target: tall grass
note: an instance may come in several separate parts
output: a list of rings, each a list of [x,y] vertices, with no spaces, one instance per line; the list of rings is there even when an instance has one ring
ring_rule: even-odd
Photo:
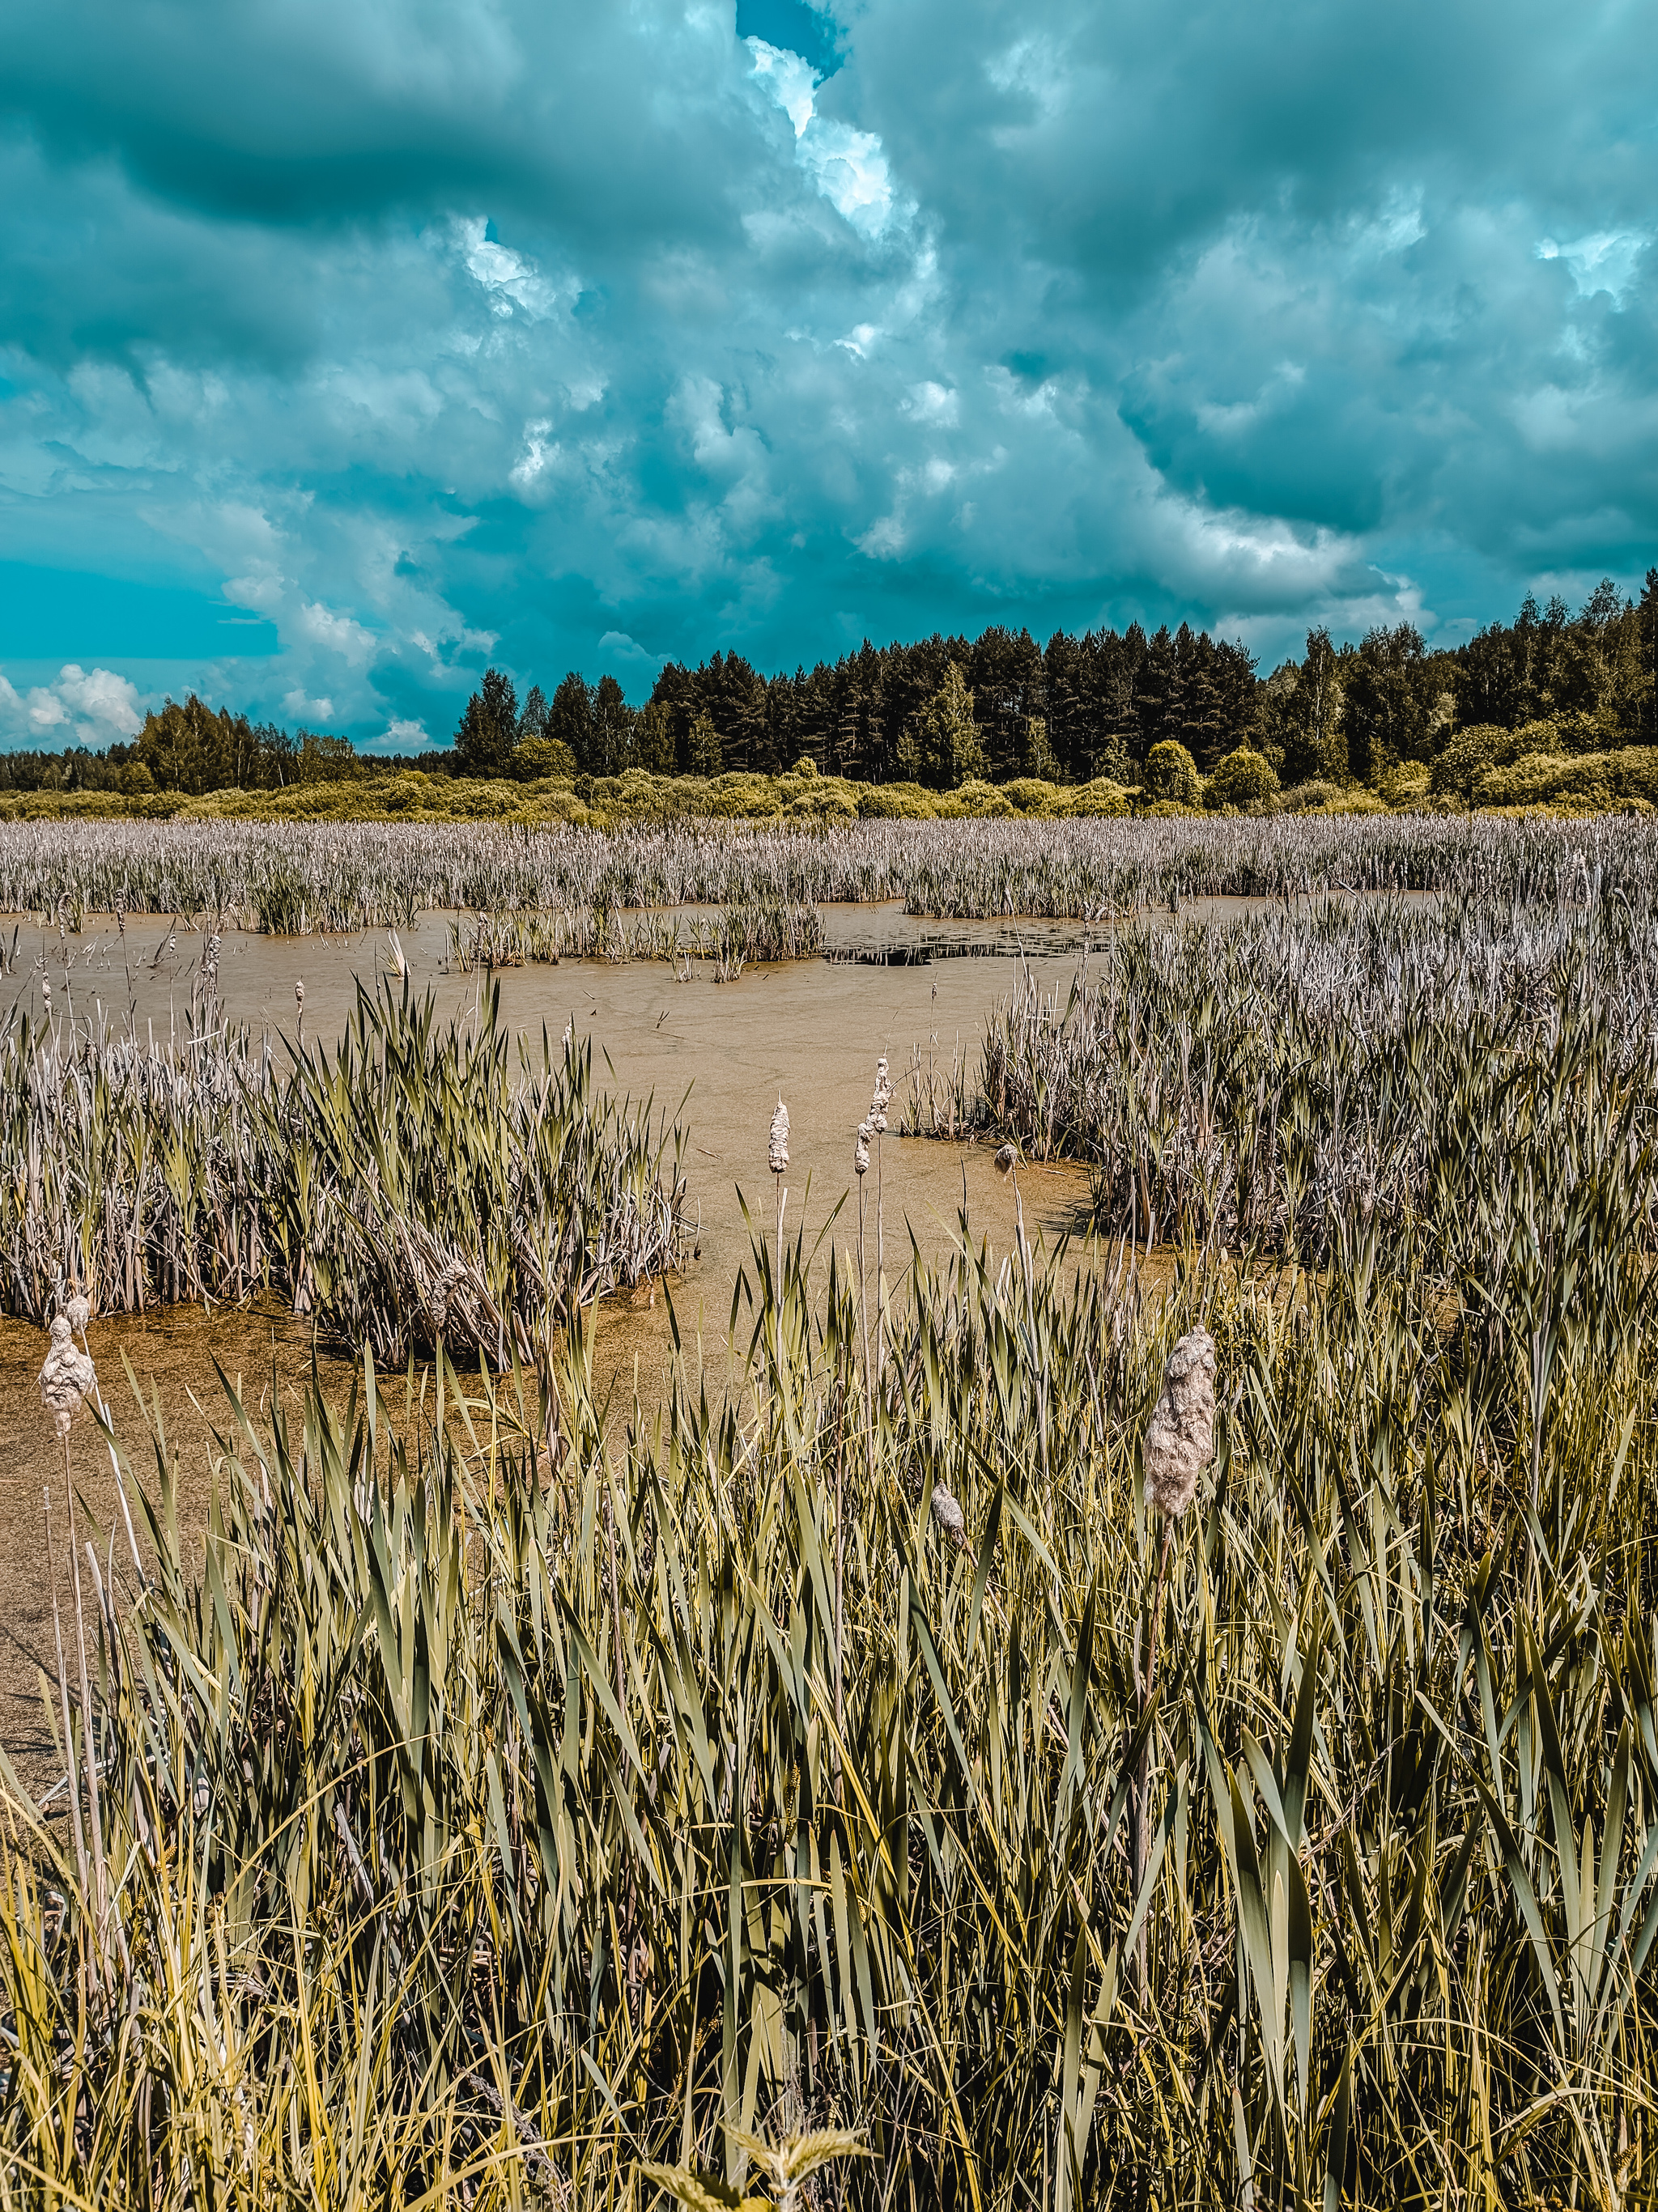
[[[732,906],[714,915],[698,915],[687,922],[674,914],[627,914],[601,906],[574,910],[521,909],[477,914],[449,923],[450,957],[458,968],[510,968],[572,958],[619,963],[639,959],[678,963],[698,960],[710,963],[721,977],[735,975],[745,964],[814,957],[823,949],[823,923],[815,904],[769,900],[762,903]]]
[[[1122,933],[1090,954],[1070,989],[1043,994],[1025,976],[989,1024],[978,1072],[917,1066],[907,1109],[911,1125],[928,1129],[977,1119],[1007,1128],[1033,1157],[1079,1156],[1092,1162],[1099,1224],[1140,1245],[1184,1237],[1247,1253],[1292,1252],[1317,1261],[1359,1236],[1373,1218],[1416,1232],[1447,1265],[1493,1249],[1500,1220],[1521,1218],[1542,1188],[1610,1192],[1626,1233],[1645,1245],[1653,1230],[1643,1165],[1658,1115],[1658,917],[1615,899],[1588,907],[1503,907],[1451,898],[1415,910],[1381,902],[1260,916],[1204,928]]]
[[[1649,2205],[1658,2200],[1658,1773],[1653,1276],[1626,1234],[1652,1175],[1645,1150],[1567,1178],[1494,1184],[1492,1232],[1549,1254],[1537,1273],[1446,1265],[1411,1221],[1369,1220],[1317,1275],[1237,1271],[1189,1244],[1167,1306],[1143,1307],[1130,1261],[1081,1273],[1039,1249],[1003,1261],[971,1239],[888,1310],[885,1366],[863,1358],[855,1279],[758,1238],[744,1283],[748,1384],[727,1405],[686,1358],[657,1418],[636,1407],[619,1460],[607,1456],[579,1326],[553,1364],[462,1389],[448,1365],[387,1385],[369,1362],[353,1400],[270,1428],[232,1406],[204,1561],[184,1558],[165,1452],[149,1486],[155,1581],[106,1614],[94,1701],[111,1898],[107,1941],[58,1832],[12,1791],[0,1951],[0,2203],[639,2203],[635,2161],[698,2165],[735,2185],[756,2128],[862,2127],[875,2154],[843,2172],[844,2202],[878,2205]],[[1201,1322],[1216,1343],[1217,1456],[1158,1583],[1138,1451],[1173,1337]],[[1144,1877],[1136,1888],[1125,1813],[1144,1771]],[[1155,1692],[1139,1694],[1153,1595],[1161,1601]],[[1594,1063],[1562,1053],[1560,1094],[1599,1083]],[[940,1487],[961,1508],[958,1540],[931,1513]]]
[[[1333,890],[1463,890],[1546,902],[1622,896],[1645,910],[1658,872],[1658,832],[1637,821],[1603,817],[1576,822],[1399,817],[1337,818],[926,822],[868,821],[831,830],[692,823],[605,831],[467,825],[40,821],[0,824],[0,913],[36,914],[77,928],[88,914],[157,914],[279,933],[406,927],[422,909],[503,915],[649,910],[679,904],[786,908],[815,902],[901,899],[918,915],[1112,918],[1195,896],[1228,894],[1289,898]]]
[[[412,1346],[436,1345],[500,1365],[532,1348],[593,1296],[659,1274],[677,1255],[684,1196],[680,1135],[642,1106],[595,1092],[590,1042],[512,1042],[491,985],[480,991],[476,1015],[440,1025],[430,996],[388,976],[376,991],[363,986],[340,1043],[272,1048],[219,1019],[216,1000],[198,1001],[177,1036],[13,1014],[0,1034],[0,1295],[9,1310],[40,1320],[78,1290],[101,1311],[133,1311],[163,1300],[240,1298],[261,1287],[278,1290],[338,1339],[399,1361]]]

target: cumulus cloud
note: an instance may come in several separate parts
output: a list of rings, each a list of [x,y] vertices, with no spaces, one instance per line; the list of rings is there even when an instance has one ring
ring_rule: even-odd
[[[1403,0],[1390,11],[1036,0],[1016,21],[995,0],[844,0],[837,41],[698,0],[577,11],[496,0],[235,10],[211,21],[180,0],[131,16],[70,0],[0,22],[0,507],[9,556],[58,568],[219,580],[222,599],[277,626],[279,651],[238,664],[232,613],[223,653],[192,676],[220,696],[404,749],[448,736],[486,657],[549,689],[572,665],[643,692],[664,658],[735,645],[768,667],[929,627],[1190,618],[1239,628],[1271,656],[1314,618],[1350,631],[1407,611],[1447,636],[1511,608],[1531,580],[1632,576],[1658,555],[1655,47],[1633,11]],[[115,725],[64,672],[0,691],[6,740]],[[73,679],[146,688],[88,633]]]
[[[0,735],[14,744],[61,750],[68,746],[106,747],[113,742],[125,742],[136,733],[143,720],[146,705],[131,681],[105,667],[85,668],[73,663],[64,665],[55,681],[29,687],[21,694],[0,671]]]

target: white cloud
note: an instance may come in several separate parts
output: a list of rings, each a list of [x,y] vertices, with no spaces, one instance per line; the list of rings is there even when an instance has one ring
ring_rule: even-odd
[[[753,56],[755,73],[770,95],[789,117],[795,135],[797,163],[822,195],[856,230],[879,238],[894,215],[895,198],[889,165],[879,136],[815,112],[817,74],[796,54],[753,37],[745,41]]]
[[[653,654],[625,632],[611,630],[603,634],[599,641],[600,650],[618,660],[654,669],[661,665],[665,656]]]
[[[775,101],[789,117],[798,141],[814,117],[818,73],[798,54],[788,49],[780,49],[759,38],[751,36],[745,41],[753,56],[755,73]]]
[[[455,217],[451,230],[466,268],[485,294],[494,315],[510,319],[516,309],[533,321],[552,314],[558,295],[533,260],[489,239],[487,217]]]
[[[1570,241],[1557,242],[1551,237],[1544,237],[1534,248],[1538,260],[1563,260],[1570,267],[1580,296],[1606,291],[1618,303],[1633,281],[1637,261],[1651,241],[1651,234],[1636,230],[1613,230],[1594,233]]]
[[[0,738],[59,750],[74,744],[101,749],[114,742],[125,742],[136,733],[143,719],[144,706],[135,684],[105,667],[86,669],[72,662],[64,665],[52,684],[34,686],[23,696],[0,673]]]
[[[334,701],[327,696],[308,696],[302,688],[296,688],[286,693],[283,700],[283,711],[302,723],[308,723],[332,720],[335,714]]]

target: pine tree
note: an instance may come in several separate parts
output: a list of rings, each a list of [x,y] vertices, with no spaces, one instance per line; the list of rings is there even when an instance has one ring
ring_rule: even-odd
[[[479,690],[472,694],[456,734],[455,748],[457,772],[471,777],[497,777],[509,775],[518,736],[518,705],[515,688],[508,677],[491,667],[486,671]]]

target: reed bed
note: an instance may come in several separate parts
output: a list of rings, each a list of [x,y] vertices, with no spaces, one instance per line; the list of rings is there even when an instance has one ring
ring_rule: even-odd
[[[0,1907],[0,2203],[643,2206],[642,2160],[704,2170],[713,2203],[740,2196],[750,2132],[858,2130],[873,2154],[839,2170],[838,2202],[878,2207],[1650,2205],[1658,2200],[1658,1856],[1652,1277],[1623,1238],[1623,1188],[1577,1206],[1510,1182],[1497,1195],[1516,1242],[1549,1211],[1557,1267],[1537,1306],[1509,1278],[1447,1279],[1407,1225],[1301,1277],[1240,1273],[1190,1248],[1167,1306],[1143,1306],[1131,1265],[1077,1273],[1038,1247],[1003,1262],[971,1240],[887,1311],[883,1365],[863,1353],[856,1279],[758,1237],[745,1283],[747,1389],[723,1403],[687,1359],[658,1419],[637,1407],[619,1461],[607,1455],[579,1327],[559,1358],[460,1395],[451,1369],[390,1382],[368,1364],[353,1400],[272,1430],[233,1405],[204,1563],[183,1558],[170,1462],[152,1439],[147,1587],[111,1565],[93,1629],[90,1723],[63,1745],[67,1773],[95,1754],[100,1811],[85,1855],[12,1786]],[[1142,1459],[1199,1348],[1214,1397],[1183,1412],[1198,1495],[1161,1528],[1148,1514]]]
[[[823,949],[823,922],[815,904],[770,902],[728,908],[718,915],[627,914],[597,906],[576,911],[526,909],[473,915],[449,923],[449,958],[461,971],[558,963],[564,958],[597,960],[617,963],[637,960],[710,963],[722,978],[737,974],[745,964],[815,957]]]
[[[272,1045],[220,1020],[210,982],[174,1036],[14,1012],[0,1033],[0,1293],[8,1311],[41,1320],[77,1291],[101,1311],[135,1311],[161,1301],[239,1299],[260,1288],[277,1291],[339,1340],[399,1362],[417,1345],[506,1364],[564,1323],[573,1306],[661,1273],[676,1258],[684,1225],[680,1134],[642,1106],[595,1092],[589,1042],[513,1042],[488,987],[470,1018],[439,1025],[430,996],[391,977],[364,988],[339,1044]]]
[[[1088,956],[1070,989],[1044,994],[1025,975],[990,1024],[978,1069],[917,1055],[905,1109],[910,1129],[956,1135],[976,1126],[1007,1131],[1036,1159],[1068,1155],[1092,1162],[1096,1221],[1140,1246],[1185,1237],[1248,1254],[1290,1252],[1319,1262],[1375,1218],[1417,1230],[1447,1264],[1490,1242],[1491,1204],[1512,1181],[1577,1188],[1594,1165],[1633,1167],[1658,1129],[1658,918],[1618,898],[1574,907],[1508,907],[1450,898],[1414,909],[1384,902],[1326,905],[1298,915],[1268,913],[1209,927],[1119,932]],[[1646,1247],[1653,1236],[1649,1211],[1632,1208],[1628,1232]]]
[[[1637,820],[1603,817],[1576,822],[1405,817],[935,822],[865,821],[832,830],[691,823],[600,830],[482,826],[55,821],[0,824],[0,912],[36,915],[77,929],[88,914],[156,914],[277,933],[406,927],[421,910],[498,915],[649,910],[687,904],[752,909],[900,898],[917,915],[1106,919],[1198,896],[1303,896],[1334,890],[1462,890],[1545,903],[1589,895],[1649,907],[1658,869],[1658,830]]]

